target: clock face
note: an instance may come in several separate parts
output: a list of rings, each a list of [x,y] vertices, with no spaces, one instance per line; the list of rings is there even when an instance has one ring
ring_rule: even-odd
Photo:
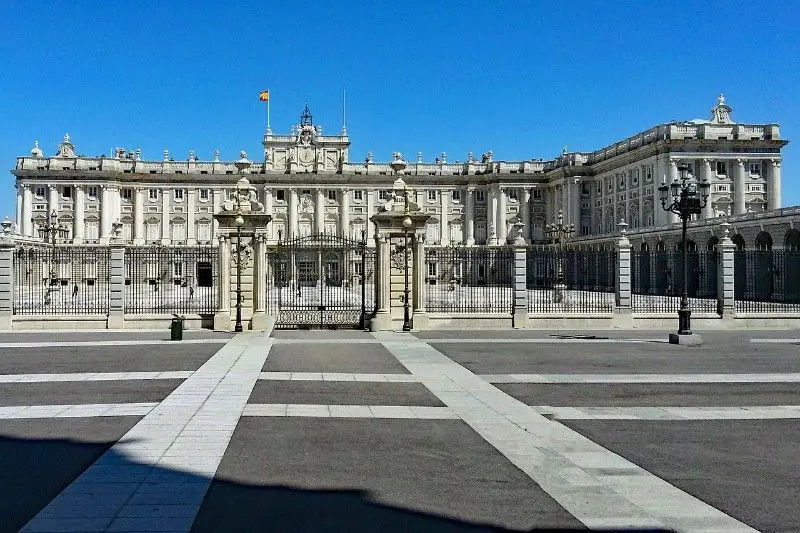
[[[299,161],[305,164],[311,163],[314,159],[314,153],[313,149],[309,148],[302,148],[298,150],[298,157]]]

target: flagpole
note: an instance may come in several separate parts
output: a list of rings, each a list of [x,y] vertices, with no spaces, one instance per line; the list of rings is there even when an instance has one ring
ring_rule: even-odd
[[[268,92],[267,105],[267,133],[271,135],[270,116],[270,98],[269,89],[266,91]]]

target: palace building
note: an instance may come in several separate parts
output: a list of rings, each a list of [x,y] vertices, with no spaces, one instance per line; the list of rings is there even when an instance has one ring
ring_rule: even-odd
[[[193,150],[179,162],[165,149],[161,160],[145,160],[140,150],[117,149],[111,156],[79,156],[69,135],[65,135],[55,154],[48,156],[36,142],[29,156],[18,157],[14,171],[17,193],[17,233],[22,237],[37,237],[36,224],[45,223],[53,212],[68,229],[68,242],[75,244],[108,244],[115,224],[121,223],[123,240],[129,244],[192,245],[216,242],[218,229],[212,215],[233,195],[239,172],[246,173],[271,219],[267,236],[269,242],[316,234],[329,234],[359,239],[364,230],[371,246],[374,230],[369,220],[390,196],[393,181],[402,176],[429,220],[424,240],[430,245],[505,245],[512,225],[521,221],[523,236],[528,243],[545,242],[545,227],[561,213],[565,224],[573,224],[576,235],[588,238],[614,233],[621,219],[633,230],[664,226],[679,219],[661,209],[657,188],[664,178],[668,183],[678,178],[678,166],[688,165],[693,179],[710,181],[711,195],[700,219],[773,211],[781,207],[781,150],[786,144],[776,123],[742,124],[732,121],[731,109],[720,95],[709,119],[664,123],[592,152],[564,152],[552,160],[503,161],[490,151],[475,157],[471,152],[464,162],[450,162],[444,152],[432,162],[424,162],[421,154],[405,159],[396,152],[388,162],[376,162],[371,152],[361,161],[350,160],[350,138],[345,128],[337,135],[324,134],[307,107],[288,135],[274,135],[269,128],[263,137],[263,159],[250,163],[243,152],[239,161],[221,161],[218,150],[211,160],[202,161]]]

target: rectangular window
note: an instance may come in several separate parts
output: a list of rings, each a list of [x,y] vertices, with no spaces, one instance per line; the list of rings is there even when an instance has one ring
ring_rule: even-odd
[[[760,163],[755,162],[752,162],[749,164],[750,174],[759,175],[760,175]]]
[[[510,189],[508,195],[509,199],[514,200],[518,200],[518,196],[517,189]]]
[[[158,190],[156,189],[149,189],[148,192],[148,196],[150,200],[157,200],[158,198]]]
[[[174,199],[177,201],[183,201],[184,197],[184,190],[182,189],[175,189],[174,192]]]
[[[363,201],[363,191],[359,190],[355,190],[353,194],[354,194],[354,200],[357,201]]]
[[[459,190],[453,190],[452,193],[452,200],[455,202],[460,202],[461,198],[461,191]]]
[[[177,261],[173,263],[173,277],[176,278],[182,278],[183,276],[183,266],[184,266],[182,262],[177,262]]]
[[[378,197],[380,201],[385,201],[387,200],[389,196],[389,192],[384,190],[382,190],[378,192]]]
[[[305,189],[301,190],[301,195],[310,195],[311,193],[310,189]]]
[[[727,167],[726,162],[722,161],[718,161],[717,163],[716,161],[716,173],[719,175],[727,175]]]
[[[87,192],[88,198],[91,199],[97,199],[98,197],[98,187],[94,186],[90,187],[88,187]]]
[[[276,200],[279,201],[285,201],[285,190],[281,189],[277,189],[279,190],[276,190]]]
[[[475,195],[476,201],[481,203],[486,201],[485,200],[485,192],[482,190],[477,190],[476,192],[475,190]]]
[[[328,200],[332,201],[336,201],[337,197],[337,191],[335,190],[328,190]]]
[[[209,190],[207,189],[200,189],[199,192],[199,200],[204,202],[209,200]]]
[[[127,201],[130,202],[132,198],[132,189],[127,188],[123,188],[122,191],[122,199]]]
[[[427,193],[427,197],[428,201],[436,201],[437,197],[437,191],[435,190],[428,190]]]
[[[537,200],[541,200],[542,198],[542,191],[539,189],[534,189],[533,192],[533,199]]]
[[[98,222],[85,222],[85,235],[87,240],[92,241],[96,241],[99,237],[99,226]]]
[[[62,198],[67,199],[71,199],[72,197],[72,187],[70,186],[66,186],[62,187]]]
[[[427,273],[428,277],[434,277],[434,279],[437,275],[438,268],[438,263],[432,262],[428,262],[427,265]]]
[[[45,198],[46,192],[46,191],[45,187],[36,187],[35,190],[35,194],[36,198],[40,198],[41,199]]]
[[[211,238],[211,224],[203,222],[204,223],[198,223],[197,228],[197,237],[198,241],[203,242],[210,242]]]

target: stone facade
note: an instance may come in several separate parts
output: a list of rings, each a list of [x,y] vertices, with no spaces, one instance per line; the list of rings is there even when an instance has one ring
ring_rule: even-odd
[[[374,245],[374,229],[368,220],[389,197],[393,182],[400,174],[413,190],[415,200],[431,218],[424,238],[429,245],[506,244],[512,224],[523,221],[522,236],[527,243],[545,242],[545,227],[562,211],[564,223],[574,225],[576,236],[589,237],[613,233],[622,218],[632,231],[665,226],[678,220],[660,208],[657,188],[661,181],[677,179],[678,164],[688,164],[694,177],[711,181],[711,198],[700,219],[773,211],[781,207],[781,149],[789,142],[780,138],[778,124],[734,124],[730,109],[721,95],[711,113],[711,119],[661,124],[594,152],[564,152],[552,160],[501,161],[490,150],[477,158],[470,152],[465,162],[449,162],[444,152],[431,164],[418,155],[415,161],[403,161],[399,153],[391,162],[375,162],[371,153],[361,162],[349,161],[350,138],[345,128],[337,135],[325,135],[306,109],[288,136],[265,133],[263,161],[252,164],[249,177],[272,220],[267,235],[267,242],[319,233],[358,237],[366,229],[370,246]],[[109,243],[114,222],[121,222],[124,243],[174,245],[216,242],[219,231],[213,216],[233,193],[237,177],[235,161],[221,162],[218,150],[211,161],[200,161],[192,150],[185,161],[175,161],[166,149],[160,161],[143,161],[141,151],[117,149],[111,156],[88,157],[77,154],[70,138],[66,134],[55,155],[47,157],[36,142],[30,156],[18,158],[14,171],[17,189],[17,234],[36,238],[36,224],[54,210],[68,227],[71,243]]]

